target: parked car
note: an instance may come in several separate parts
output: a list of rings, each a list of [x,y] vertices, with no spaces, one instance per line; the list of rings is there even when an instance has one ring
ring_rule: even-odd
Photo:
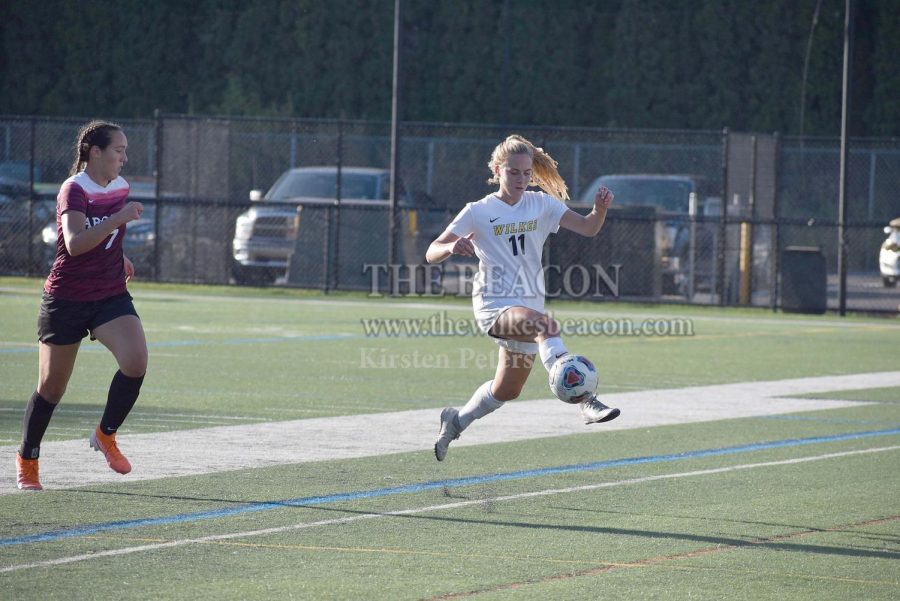
[[[888,226],[884,228],[884,232],[888,237],[881,246],[879,256],[879,266],[882,279],[885,287],[894,287],[900,277],[900,217],[890,221]]]
[[[32,165],[27,161],[2,161],[0,164],[0,179],[15,180],[27,186],[32,178]],[[42,170],[40,165],[34,165],[34,181],[40,181],[42,176]]]
[[[41,254],[40,249],[41,227],[53,213],[53,202],[35,197],[29,193],[28,182],[0,175],[0,272],[14,274],[32,273],[41,269]]]
[[[687,256],[690,244],[690,219],[692,197],[696,205],[696,217],[711,217],[721,214],[721,201],[716,197],[700,197],[700,186],[698,178],[686,175],[642,174],[617,174],[600,176],[588,185],[575,207],[589,207],[593,205],[595,195],[600,186],[605,186],[614,192],[614,206],[654,206],[663,226],[657,229],[656,246],[661,254],[662,286],[663,293],[685,293],[687,277]],[[712,238],[705,231],[696,242],[699,256],[711,253]]]
[[[236,283],[271,283],[285,274],[303,218],[299,207],[336,205],[337,168],[333,166],[293,168],[283,173],[264,195],[258,190],[250,191],[250,200],[256,205],[237,217],[232,247],[233,255],[232,274]],[[387,207],[389,198],[390,170],[367,167],[342,167],[341,172],[341,207]],[[400,184],[398,205],[406,208],[416,206],[412,195]]]

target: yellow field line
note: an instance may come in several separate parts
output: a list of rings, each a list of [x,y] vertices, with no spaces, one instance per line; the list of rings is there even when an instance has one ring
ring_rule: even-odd
[[[666,564],[670,562],[715,554],[730,550],[743,549],[751,545],[761,545],[784,540],[860,527],[897,520],[900,516],[892,516],[887,518],[837,526],[823,529],[801,531],[749,541],[744,545],[716,546],[673,555],[655,557],[629,562],[616,562],[586,559],[567,559],[528,555],[510,555],[457,553],[381,547],[377,548],[243,542],[233,541],[204,541],[200,544],[258,549],[265,549],[420,556],[448,558],[457,561],[478,559],[501,560],[519,563],[524,562],[571,565],[593,565],[597,568],[570,574],[554,575],[543,580],[509,584],[498,587],[444,596],[434,597],[433,601],[462,598],[489,592],[497,592],[545,582],[604,573],[616,569],[627,569],[654,567],[679,571],[702,571],[729,574],[757,575],[761,572],[757,570]],[[793,579],[900,587],[900,581],[862,579],[843,576],[828,576],[791,572],[776,572],[767,569],[765,575]],[[152,543],[170,542],[169,539],[113,536],[92,536],[84,538],[95,540],[107,539],[112,540]]]
[[[456,561],[476,559],[503,560],[514,562],[529,562],[570,565],[588,564],[600,568],[567,575],[556,575],[546,580],[552,580],[568,577],[591,575],[619,568],[657,567],[679,571],[703,571],[750,575],[759,574],[759,571],[705,566],[668,565],[664,563],[746,547],[742,545],[719,546],[696,550],[677,555],[663,556],[628,562],[617,562],[587,559],[568,559],[528,555],[510,555],[457,553],[421,550],[405,548],[376,548],[240,542],[239,541],[201,541],[204,545],[239,547],[253,549],[263,549],[403,555],[447,558]],[[766,570],[767,575],[801,579],[892,586],[900,586],[900,581],[873,580],[838,576],[826,576],[789,572],[776,572]],[[900,516],[893,516],[888,518],[818,530],[803,531],[750,541],[746,545],[759,545],[787,539],[897,520]],[[168,543],[171,539],[112,536],[90,536],[84,538],[94,540],[111,540],[153,543]],[[497,590],[539,583],[535,582],[509,584],[499,589],[495,588],[450,596],[437,597],[434,599],[450,599]]]

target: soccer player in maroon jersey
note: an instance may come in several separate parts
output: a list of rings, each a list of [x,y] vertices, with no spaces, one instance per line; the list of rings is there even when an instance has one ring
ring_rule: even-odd
[[[143,210],[141,202],[128,202],[129,184],[119,175],[127,160],[127,139],[120,126],[105,121],[92,121],[81,128],[76,139],[74,164],[57,197],[57,223],[58,237],[56,257],[44,287],[38,322],[39,354],[39,378],[37,388],[28,402],[23,422],[23,440],[17,456],[17,485],[19,489],[41,490],[38,469],[39,447],[56,405],[60,402],[72,374],[81,342],[88,334],[112,351],[119,368],[111,382],[105,409],[99,424],[89,438],[91,447],[103,453],[110,468],[124,475],[132,469],[116,445],[116,432],[136,402],[147,367],[148,353],[143,328],[125,284],[134,274],[133,264],[124,256],[122,243],[127,223],[139,218]]]

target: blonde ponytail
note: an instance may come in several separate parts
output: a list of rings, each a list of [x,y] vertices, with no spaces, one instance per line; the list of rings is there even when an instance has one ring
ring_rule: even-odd
[[[533,159],[533,173],[530,185],[536,185],[547,193],[564,202],[569,199],[566,183],[558,172],[557,163],[550,155],[520,135],[511,135],[497,145],[492,153],[488,166],[493,176],[486,182],[490,184],[498,184],[497,168],[505,164],[510,155],[519,154],[527,154]]]

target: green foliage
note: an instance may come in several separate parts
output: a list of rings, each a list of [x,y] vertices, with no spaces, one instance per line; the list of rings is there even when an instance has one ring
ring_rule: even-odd
[[[871,124],[871,134],[897,136],[900,131],[900,71],[897,67],[897,56],[900,56],[900,13],[896,0],[880,0],[876,5],[878,28],[874,37],[873,66],[874,83],[872,103],[867,106],[867,123]]]
[[[756,0],[487,0],[403,0],[403,121],[654,128],[730,129],[830,135],[840,133],[844,0]],[[315,1],[311,0],[157,0],[122,0],[113,6],[101,0],[8,0],[0,6],[0,113],[148,117],[157,108],[164,112],[387,120],[391,115],[394,5],[382,0]],[[900,50],[900,18],[896,0],[856,1],[851,128],[854,135],[900,136],[900,75],[895,58]],[[803,66],[811,34],[808,76],[803,85]],[[821,7],[815,28],[811,22],[818,2]]]

